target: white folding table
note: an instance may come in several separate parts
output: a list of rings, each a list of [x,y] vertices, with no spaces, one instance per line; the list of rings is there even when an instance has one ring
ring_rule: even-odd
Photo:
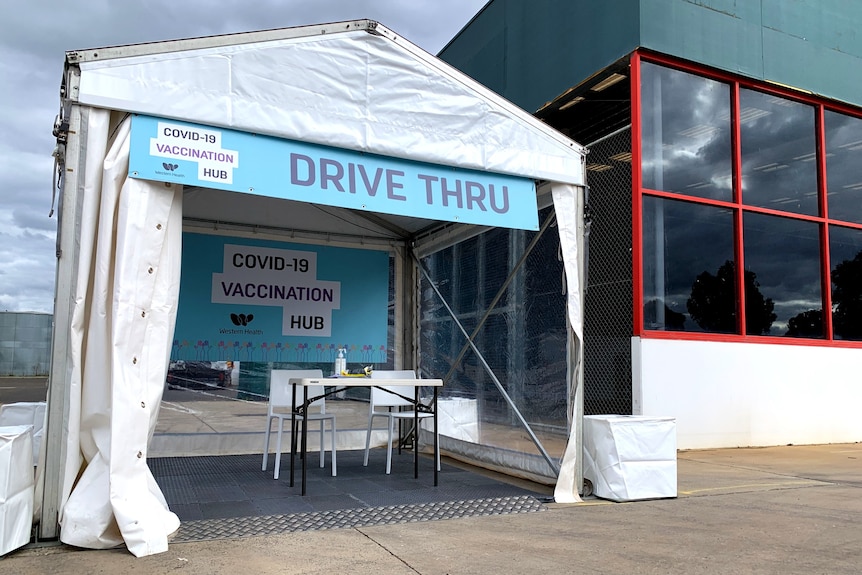
[[[418,479],[418,470],[419,456],[418,449],[419,411],[433,412],[434,462],[434,485],[438,486],[438,475],[437,462],[439,453],[438,430],[438,389],[443,386],[443,379],[376,379],[369,377],[331,377],[327,378],[291,378],[289,381],[293,389],[292,431],[296,429],[296,416],[304,415],[313,401],[342,391],[348,387],[414,386],[414,397],[405,399],[412,402],[414,407],[414,424],[413,441],[414,463],[414,477]],[[302,465],[302,476],[301,495],[306,495],[307,453],[307,417],[301,417],[301,442],[300,449]],[[420,387],[433,387],[432,405],[425,405],[419,400]],[[290,486],[294,485],[296,442],[291,434]],[[322,396],[308,397],[308,387],[320,385],[333,388]],[[297,387],[302,388],[302,402],[297,402]]]

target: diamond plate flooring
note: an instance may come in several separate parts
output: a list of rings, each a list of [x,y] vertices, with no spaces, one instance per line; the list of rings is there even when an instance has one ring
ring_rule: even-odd
[[[196,457],[152,458],[148,463],[172,511],[178,515],[183,524],[171,541],[195,541],[272,534],[285,532],[354,527],[482,515],[544,511],[545,495],[444,463],[438,478],[438,487],[433,485],[433,460],[423,455],[420,459],[419,479],[414,478],[412,452],[394,455],[391,475],[385,475],[385,449],[373,450],[368,467],[362,465],[364,451],[338,451],[338,477],[331,477],[328,459],[326,468],[318,467],[317,453],[310,454],[305,497],[300,495],[300,470],[297,469],[295,487],[289,487],[289,455],[282,457],[280,479],[274,481],[271,455],[267,471],[261,471],[261,454]]]

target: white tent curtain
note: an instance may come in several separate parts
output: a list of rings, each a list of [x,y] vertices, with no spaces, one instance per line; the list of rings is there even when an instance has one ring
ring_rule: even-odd
[[[566,279],[566,293],[567,320],[573,337],[570,353],[574,354],[576,359],[568,362],[570,366],[576,366],[574,373],[569,373],[569,379],[572,383],[568,404],[569,410],[570,433],[561,463],[554,493],[555,501],[559,503],[572,503],[580,501],[577,468],[579,454],[578,427],[574,411],[576,407],[576,396],[580,382],[580,362],[583,338],[583,324],[581,294],[581,275],[579,261],[579,246],[583,236],[580,227],[582,209],[580,195],[582,188],[566,184],[552,184],[552,194],[558,229]]]
[[[126,117],[111,135],[111,112],[92,108],[85,116],[87,171],[83,176],[83,200],[79,239],[80,261],[70,337],[71,404],[68,416],[66,447],[68,455],[61,486],[60,538],[64,543],[85,548],[108,548],[124,544],[134,556],[142,556],[167,551],[169,535],[179,528],[179,519],[170,510],[147,465],[147,447],[156,423],[165,379],[178,302],[181,257],[182,187],[127,178],[131,121]]]

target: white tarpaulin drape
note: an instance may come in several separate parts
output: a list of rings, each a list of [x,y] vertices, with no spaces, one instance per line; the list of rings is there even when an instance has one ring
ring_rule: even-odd
[[[181,263],[182,187],[128,178],[130,121],[127,117],[110,137],[110,112],[91,108],[86,124],[87,171],[83,176],[83,204],[79,238],[80,262],[70,336],[71,401],[66,438],[67,457],[61,489],[60,540],[67,544],[88,548],[107,548],[123,544],[138,557],[168,550],[168,536],[179,528],[179,518],[170,510],[147,465],[147,447],[156,422],[164,385],[177,308]]]
[[[571,352],[580,356],[583,339],[583,327],[579,257],[579,242],[582,237],[579,227],[580,215],[578,194],[582,188],[565,184],[552,184],[552,194],[566,279],[567,305],[568,323],[575,339]],[[576,470],[579,457],[578,448],[580,444],[577,437],[578,429],[574,417],[570,416],[571,428],[570,434],[560,466],[560,470],[554,492],[555,501],[559,503],[572,503],[580,501],[578,480]],[[573,384],[568,403],[570,411],[575,408],[575,396],[581,380],[576,372],[572,378]]]

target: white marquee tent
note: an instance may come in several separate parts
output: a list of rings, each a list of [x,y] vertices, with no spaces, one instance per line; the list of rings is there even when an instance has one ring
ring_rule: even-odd
[[[125,544],[136,557],[166,551],[170,534],[180,526],[146,465],[147,449],[158,416],[177,310],[182,229],[206,221],[271,229],[289,228],[308,237],[337,237],[345,243],[412,241],[420,231],[430,238],[437,227],[456,235],[460,225],[442,225],[422,213],[393,215],[336,207],[321,211],[310,204],[280,199],[129,177],[130,114],[146,115],[438,165],[529,178],[553,198],[567,279],[567,304],[573,357],[581,353],[580,213],[585,174],[583,148],[441,61],[375,22],[363,20],[287,29],[71,52],[66,55],[62,108],[56,127],[61,185],[55,325],[49,391],[45,465],[41,472],[40,536],[89,549]],[[577,501],[579,361],[569,373],[571,434],[554,493],[558,501]],[[407,253],[402,265],[413,265]]]

